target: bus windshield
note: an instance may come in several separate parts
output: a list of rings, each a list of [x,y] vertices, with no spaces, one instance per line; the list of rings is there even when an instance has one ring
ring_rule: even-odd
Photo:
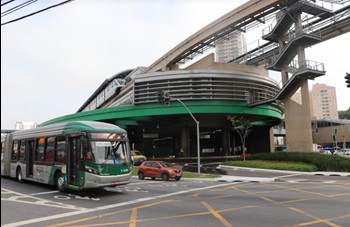
[[[93,161],[98,164],[116,164],[127,163],[130,159],[130,154],[128,153],[127,144],[125,141],[90,141],[89,143],[91,147],[92,154],[91,161]]]

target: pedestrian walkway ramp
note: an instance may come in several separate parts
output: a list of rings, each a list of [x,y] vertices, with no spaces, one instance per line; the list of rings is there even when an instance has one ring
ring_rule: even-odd
[[[307,47],[311,46],[321,41],[321,36],[314,35],[312,34],[303,33],[293,38],[288,43],[283,49],[282,52],[275,57],[275,59],[271,59],[272,63],[268,64],[265,68],[269,70],[281,71],[281,68],[293,60],[297,54],[300,46]]]
[[[276,16],[276,22],[267,28],[263,30],[263,34],[262,38],[273,42],[277,42],[280,37],[287,32],[294,22],[294,20],[292,16],[293,12],[297,11],[301,11],[310,15],[316,16],[322,19],[328,18],[332,16],[332,11],[318,5],[305,1],[300,1],[295,4],[285,8],[282,12],[282,9]]]
[[[289,96],[290,96],[295,93],[295,92],[300,86],[302,81],[306,80],[307,79],[314,79],[317,77],[325,75],[325,71],[310,67],[311,68],[307,67],[305,69],[297,71],[293,75],[286,83],[276,94],[273,98],[268,99],[264,99],[255,101],[254,97],[250,100],[254,100],[247,106],[252,107],[275,102],[277,100],[282,100]]]

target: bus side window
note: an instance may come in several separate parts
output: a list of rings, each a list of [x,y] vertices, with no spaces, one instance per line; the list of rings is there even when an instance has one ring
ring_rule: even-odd
[[[26,160],[26,152],[25,154],[26,148],[26,142],[25,140],[21,140],[20,142],[19,157],[20,160]]]
[[[55,137],[49,137],[48,139],[47,137],[46,151],[45,156],[46,156],[45,160],[52,163],[54,160],[54,155],[55,141]]]
[[[39,161],[44,161],[45,155],[45,149],[44,151],[45,147],[45,138],[39,138],[38,140],[37,138],[37,143],[36,156],[35,154],[36,159],[34,160]]]
[[[13,160],[18,160],[18,141],[14,141],[13,144],[13,146],[11,158]]]
[[[65,163],[65,146],[66,142],[65,137],[57,137],[57,146],[56,151],[57,159],[56,159],[58,163]]]
[[[1,161],[2,161],[4,156],[5,150],[5,144],[3,141],[1,144]]]
[[[85,157],[86,160],[91,161],[93,160],[92,152],[91,151],[87,151]]]
[[[85,160],[89,161],[93,161],[93,156],[90,144],[88,146],[87,140],[83,138],[82,141],[82,150],[84,155],[85,153],[84,159],[85,157]]]

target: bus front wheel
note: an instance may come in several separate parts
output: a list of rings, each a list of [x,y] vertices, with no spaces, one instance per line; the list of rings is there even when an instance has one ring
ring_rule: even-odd
[[[62,173],[58,173],[56,176],[55,180],[56,184],[56,187],[59,192],[64,192],[65,190],[64,183],[65,185],[64,175],[63,177]]]

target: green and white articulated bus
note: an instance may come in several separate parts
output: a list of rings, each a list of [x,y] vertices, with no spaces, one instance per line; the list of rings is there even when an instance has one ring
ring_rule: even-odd
[[[17,131],[1,136],[1,176],[14,177],[20,182],[27,180],[56,186],[59,191],[64,191],[65,189],[80,190],[91,188],[109,187],[128,184],[132,176],[132,166],[129,143],[127,133],[124,129],[114,125],[106,123],[90,121],[76,121],[72,122],[60,123],[26,130]]]

